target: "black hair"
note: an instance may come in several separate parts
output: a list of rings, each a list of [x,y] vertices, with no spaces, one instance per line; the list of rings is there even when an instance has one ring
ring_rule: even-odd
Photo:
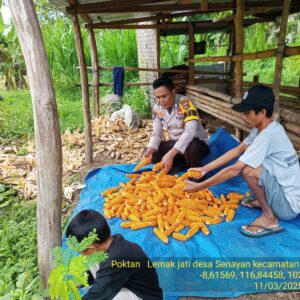
[[[153,82],[153,89],[156,89],[162,86],[166,87],[169,91],[172,91],[174,88],[175,87],[173,82],[170,78],[166,77],[162,77],[157,79]]]
[[[266,110],[266,116],[267,118],[271,118],[273,114],[273,109],[274,111],[273,107],[268,107],[270,108],[255,108],[254,110],[256,115],[264,109]]]
[[[80,242],[86,237],[88,237],[89,233],[93,232],[94,228],[99,240],[95,243],[102,243],[110,236],[111,232],[107,222],[103,216],[98,212],[94,210],[83,210],[75,216],[67,227],[66,234],[67,237],[74,236],[77,238],[78,242]]]

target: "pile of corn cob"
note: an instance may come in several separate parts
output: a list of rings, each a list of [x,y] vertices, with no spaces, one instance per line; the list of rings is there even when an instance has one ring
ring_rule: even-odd
[[[167,175],[163,168],[158,174],[156,171],[146,171],[139,174],[128,174],[129,181],[125,183],[119,183],[120,187],[115,187],[105,190],[101,195],[106,197],[104,205],[104,216],[109,219],[115,217],[121,218],[125,221],[121,225],[122,228],[128,228],[135,230],[147,227],[154,227],[153,232],[162,242],[168,243],[170,234],[176,239],[181,241],[185,241],[195,235],[199,230],[206,235],[210,234],[210,229],[206,226],[221,223],[224,216],[226,222],[232,221],[239,203],[245,196],[237,193],[229,193],[227,196],[221,195],[220,199],[216,198],[208,189],[189,194],[183,191],[185,185],[184,180],[190,177],[199,177],[199,173],[192,172],[188,172],[180,177]],[[186,234],[179,233],[187,227],[189,228]],[[153,170],[161,168],[163,166],[156,164]]]

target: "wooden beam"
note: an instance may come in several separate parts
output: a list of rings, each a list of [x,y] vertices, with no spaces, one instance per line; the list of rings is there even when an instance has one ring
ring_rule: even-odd
[[[61,246],[62,229],[61,222],[62,186],[62,152],[60,128],[54,90],[46,53],[39,24],[34,5],[33,0],[10,0],[8,3],[19,39],[26,65],[33,108],[35,141],[38,183],[37,204],[37,239],[39,272],[43,288],[48,287],[48,277],[52,268],[51,249],[57,246]]]
[[[189,27],[189,59],[193,59],[195,54],[195,39],[193,23],[192,25],[190,22]],[[191,62],[189,62],[189,84],[193,84],[195,81],[195,63]]]
[[[243,45],[244,41],[243,34],[243,18],[244,18],[243,14],[245,7],[245,0],[237,0],[236,2],[237,4],[236,15],[234,19],[236,37],[235,42],[236,40],[235,55],[239,55],[243,54]],[[235,94],[237,98],[242,98],[242,92],[243,70],[243,61],[241,60],[242,61],[237,61],[235,64],[235,77],[236,87]]]
[[[201,11],[207,11],[208,9],[208,0],[201,0]]]
[[[68,14],[76,14],[84,12],[88,12],[92,14],[93,10],[101,9],[101,12],[111,12],[111,10],[118,9],[125,9],[129,7],[135,6],[140,4],[144,4],[155,3],[164,2],[161,0],[119,0],[117,1],[110,1],[94,3],[76,4],[66,7],[66,10]]]
[[[84,115],[84,122],[85,144],[85,161],[87,165],[91,165],[93,161],[92,137],[91,121],[90,112],[89,98],[88,79],[86,67],[86,62],[85,58],[82,37],[78,17],[77,15],[72,15],[71,18],[73,26],[74,31],[74,35],[77,53],[78,60],[80,69],[80,73],[82,92],[83,111]]]
[[[87,23],[90,24],[92,23],[92,19],[90,18],[88,14],[82,14],[80,15],[83,20]],[[71,5],[78,5],[78,4],[77,0],[68,0],[68,3]]]
[[[275,57],[277,52],[277,47],[276,49],[266,50],[253,53],[245,53],[240,55],[226,56],[207,57],[195,58],[191,60],[187,60],[189,61],[194,62],[209,62],[230,61],[235,62],[243,60],[249,60],[262,59],[266,58]],[[284,57],[292,56],[300,54],[300,46],[296,46],[294,47],[285,47],[284,52]]]
[[[278,40],[278,46],[276,56],[276,60],[274,78],[274,86],[273,91],[275,96],[274,113],[274,120],[279,120],[279,99],[280,89],[282,70],[283,61],[284,53],[287,28],[289,12],[291,0],[284,0],[284,2],[282,14],[281,19],[280,30]]]
[[[154,16],[137,18],[130,19],[126,19],[114,21],[106,22],[102,22],[91,24],[85,25],[88,26],[98,26],[101,28],[104,26],[109,25],[117,25],[128,24],[144,22],[151,21],[160,20],[166,20],[176,18],[183,16],[193,16],[197,14],[201,14],[205,13],[199,10],[195,10],[193,11],[189,11],[182,13],[177,13],[169,14],[171,13],[163,14],[159,14]]]
[[[81,4],[75,6],[71,6],[66,8],[68,14],[79,14],[83,13],[90,14],[113,13],[127,13],[150,12],[172,12],[188,10],[199,10],[199,4],[160,4],[150,5],[152,4],[144,5],[127,5],[123,4],[118,5],[120,1],[113,1],[119,7],[107,8],[103,8],[104,2],[97,3]],[[246,9],[261,7],[262,8],[277,7],[281,7],[283,4],[283,0],[276,0],[272,1],[247,1],[245,5]],[[221,2],[219,3],[208,3],[208,11],[220,11],[236,9],[235,2]],[[299,0],[292,0],[291,5],[294,7],[300,7]]]
[[[300,95],[300,87],[288,86],[286,86],[280,85],[280,92],[294,95],[299,97]],[[243,86],[248,87],[249,87],[253,86],[257,84],[256,82],[243,81]],[[274,84],[260,83],[266,86],[270,87],[274,89]]]
[[[86,30],[88,30],[88,34],[90,49],[92,67],[93,93],[93,114],[95,118],[99,118],[99,71],[98,64],[99,66],[98,57],[97,47],[96,43],[94,31],[94,30],[90,28]]]

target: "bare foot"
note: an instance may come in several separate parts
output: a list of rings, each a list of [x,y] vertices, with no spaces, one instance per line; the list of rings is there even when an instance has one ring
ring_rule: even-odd
[[[264,230],[258,227],[255,227],[255,225],[263,226],[267,228],[275,228],[279,226],[278,220],[276,217],[272,218],[269,218],[264,215],[261,215],[260,217],[255,220],[251,223],[251,227],[247,225],[242,226],[243,229],[248,232],[253,233],[258,233],[262,231]]]
[[[242,205],[249,208],[260,208],[261,206],[258,200],[252,199],[250,201],[246,202],[245,203],[243,200]]]

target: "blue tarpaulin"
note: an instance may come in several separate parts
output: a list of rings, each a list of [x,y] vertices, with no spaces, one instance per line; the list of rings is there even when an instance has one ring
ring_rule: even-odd
[[[153,234],[152,227],[134,231],[120,227],[122,220],[115,218],[108,220],[109,225],[113,234],[120,233],[127,239],[140,245],[157,267],[160,283],[164,293],[165,299],[171,300],[180,296],[219,297],[233,297],[248,293],[295,290],[300,290],[300,221],[299,217],[291,222],[280,222],[285,229],[284,232],[256,239],[243,236],[240,232],[240,227],[251,222],[261,214],[260,210],[240,206],[233,221],[210,226],[211,235],[206,236],[200,233],[184,243],[170,238],[169,244],[164,244]],[[106,189],[127,181],[126,174],[132,172],[135,165],[128,164],[126,165],[114,165],[95,170],[88,174],[85,181],[86,187],[82,190],[79,203],[74,211],[73,216],[83,209],[93,209],[103,213],[104,198],[100,194]],[[248,191],[248,187],[241,177],[235,177],[227,182],[211,188],[212,192],[218,196],[232,192],[244,193]],[[222,136],[227,135],[228,141],[235,143],[225,131],[221,130],[216,133]],[[292,271],[298,271],[298,277],[293,278]],[[216,145],[217,141],[213,139],[210,143],[210,148],[212,142]]]

